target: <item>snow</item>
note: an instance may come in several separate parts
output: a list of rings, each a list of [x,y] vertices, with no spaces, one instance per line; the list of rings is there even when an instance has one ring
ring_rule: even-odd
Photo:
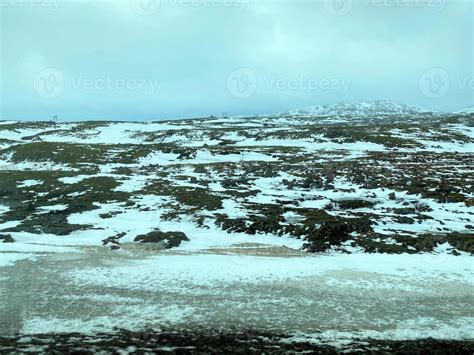
[[[337,347],[352,343],[364,342],[368,339],[404,341],[409,340],[427,339],[430,338],[442,340],[470,340],[474,331],[474,323],[472,318],[468,317],[463,317],[451,321],[447,324],[442,324],[438,320],[431,317],[417,317],[417,318],[399,322],[394,329],[354,331],[353,332],[332,330],[311,334],[297,334],[286,339],[284,341],[288,343],[295,342],[308,342],[316,344],[320,344],[331,345]]]
[[[145,305],[141,300],[129,303],[124,306],[120,307],[120,312],[114,312],[107,316],[97,317],[87,322],[82,321],[79,319],[61,319],[53,317],[45,318],[33,317],[26,320],[22,327],[22,332],[25,334],[70,332],[79,332],[83,334],[92,334],[98,331],[111,331],[116,328],[125,328],[136,329],[140,328],[145,324],[153,320],[160,319],[161,324],[168,325],[186,324],[187,320],[192,314],[194,309],[191,307],[180,307],[173,305],[166,307],[162,307],[154,305]],[[86,298],[81,301],[88,301]]]
[[[14,264],[16,262],[22,260],[30,259],[34,258],[33,254],[27,253],[11,253],[3,252],[3,246],[2,244],[6,244],[5,243],[0,244],[0,267],[10,266]]]
[[[65,277],[65,287],[86,285],[91,293],[68,291],[56,296],[55,302],[94,304],[99,312],[66,317],[56,306],[48,315],[25,314],[21,332],[82,331],[110,330],[116,327],[144,327],[150,324],[187,326],[189,322],[207,321],[211,324],[227,312],[246,323],[254,319],[288,325],[289,330],[321,327],[321,331],[313,334],[312,329],[294,336],[327,343],[350,341],[356,338],[408,339],[422,337],[457,339],[472,338],[474,321],[467,308],[462,312],[455,309],[460,301],[467,299],[474,286],[473,257],[462,251],[459,256],[449,255],[455,248],[448,243],[438,244],[431,254],[408,255],[366,254],[348,240],[343,246],[354,254],[305,255],[301,250],[305,240],[268,233],[229,233],[216,226],[215,219],[219,213],[235,220],[256,213],[251,204],[284,204],[292,210],[283,213],[284,224],[300,224],[304,208],[325,209],[331,216],[352,217],[357,213],[373,213],[378,219],[373,231],[386,235],[386,244],[397,244],[394,235],[403,233],[472,232],[465,227],[472,222],[472,208],[463,203],[443,203],[398,189],[378,188],[366,189],[350,181],[350,177],[335,177],[333,187],[288,188],[283,179],[301,181],[306,162],[348,161],[347,166],[372,153],[390,153],[392,149],[381,144],[361,141],[349,143],[327,138],[321,132],[308,137],[304,115],[329,115],[332,123],[348,115],[363,117],[416,115],[433,114],[423,109],[389,102],[314,107],[290,112],[295,118],[268,116],[253,118],[205,119],[189,124],[185,122],[135,122],[105,123],[70,134],[66,131],[80,124],[47,126],[36,128],[0,129],[0,137],[13,141],[5,144],[24,144],[23,136],[38,134],[44,142],[104,144],[173,144],[180,149],[163,151],[149,145],[151,153],[129,164],[109,163],[90,166],[90,175],[68,173],[57,179],[64,184],[76,184],[88,178],[103,176],[115,179],[119,184],[113,191],[132,193],[129,200],[136,205],[112,201],[95,204],[96,209],[69,215],[67,222],[93,228],[77,230],[66,236],[9,231],[15,243],[0,243],[0,271],[10,278],[9,268],[19,267],[25,259],[44,270],[66,258],[65,269],[52,269],[50,275]],[[397,149],[399,153],[428,152],[432,153],[473,152],[473,128],[460,123],[444,125],[443,132],[395,129],[385,132],[393,137],[416,140],[422,147]],[[180,201],[171,196],[159,196],[146,191],[147,185],[160,181],[173,187],[203,188],[222,199],[222,209],[182,209],[173,221],[164,218]],[[268,162],[265,166],[287,161],[292,155],[272,147],[295,147],[298,157],[307,159],[290,174],[283,172],[271,177],[262,177],[244,168],[257,164],[238,164],[248,162]],[[171,250],[154,250],[151,246],[134,242],[135,236],[156,230],[184,232],[190,240]],[[14,162],[11,153],[0,156],[0,169],[16,171],[81,171],[79,167],[51,162]],[[42,194],[36,194],[37,210],[31,212],[31,217],[44,217],[47,212],[65,210],[69,206],[56,197],[45,202]],[[428,218],[410,224],[397,222],[395,208],[413,208],[421,204],[431,209],[422,213]],[[376,204],[370,208],[359,208],[354,212],[341,209],[337,200],[363,199]],[[229,174],[218,165],[230,162],[244,182],[237,181],[232,189],[226,187]],[[121,249],[113,251],[102,245],[103,239],[125,233],[120,239]],[[42,179],[17,180],[18,189],[44,184]],[[277,139],[278,133],[288,128],[306,138]],[[409,314],[394,314],[392,300],[402,300]],[[0,231],[18,226],[23,221],[1,220]],[[467,163],[449,171],[452,175],[472,171]],[[386,307],[381,319],[373,319],[372,307]],[[316,310],[313,324],[307,320],[303,306]],[[0,204],[0,217],[15,207]],[[196,164],[209,164],[202,173],[195,172]],[[131,174],[117,174],[116,168],[128,167]],[[181,158],[177,151],[189,151],[196,154]],[[67,195],[80,199],[85,193],[71,192]],[[114,148],[107,153],[119,153],[128,147]],[[344,325],[331,328],[327,324],[337,321]],[[272,318],[262,311],[274,312],[277,317]],[[300,327],[289,327],[296,318]],[[151,299],[155,295],[163,296],[163,300]],[[346,314],[344,307],[356,307]],[[231,154],[217,154],[228,149]],[[388,198],[393,191],[397,199]],[[432,304],[421,303],[432,298]],[[367,314],[359,310],[359,304]]]
[[[4,205],[0,204],[0,215],[1,215],[9,211],[10,209],[9,207]]]
[[[0,231],[4,229],[13,228],[17,226],[22,222],[20,221],[6,221],[8,222],[0,223]]]
[[[422,233],[439,232],[439,227],[448,228],[453,231],[466,232],[465,224],[471,219],[470,208],[463,203],[442,203],[416,195],[410,195],[405,191],[377,188],[365,189],[342,178],[336,178],[333,183],[335,188],[331,190],[319,189],[313,189],[309,191],[295,189],[291,190],[282,189],[281,180],[285,179],[292,180],[296,178],[288,174],[273,178],[259,178],[254,181],[252,188],[262,191],[246,201],[250,202],[263,203],[274,203],[278,200],[286,200],[293,201],[304,198],[295,208],[313,208],[322,209],[335,201],[355,199],[362,199],[377,203],[369,209],[358,209],[358,211],[378,214],[383,217],[381,221],[389,222],[386,225],[382,224],[374,225],[374,231],[384,234],[393,234],[393,230]],[[402,208],[407,201],[413,207],[424,204],[433,210],[423,213],[432,218],[421,221],[423,223],[407,224],[396,223],[392,220],[393,214],[390,210],[396,208]],[[335,208],[326,212],[332,215],[343,215],[345,211]],[[394,201],[389,199],[389,193],[395,193],[398,198]]]
[[[433,337],[439,339],[472,339],[474,319],[468,309],[460,313],[460,305],[468,303],[474,280],[471,257],[467,255],[456,256],[441,254],[408,255],[366,254],[338,254],[283,257],[270,255],[266,256],[233,252],[231,246],[226,252],[173,250],[160,252],[126,248],[113,252],[106,252],[106,247],[94,248],[94,257],[88,260],[86,250],[72,258],[64,258],[63,253],[78,252],[77,248],[37,245],[36,253],[25,253],[27,246],[21,243],[18,252],[0,249],[0,266],[14,266],[16,261],[28,259],[35,262],[34,256],[41,252],[54,256],[54,265],[61,259],[66,267],[47,271],[64,282],[64,291],[54,296],[50,288],[56,284],[47,282],[44,287],[54,307],[40,307],[40,313],[28,312],[23,315],[21,333],[76,332],[88,333],[113,331],[117,328],[140,330],[156,327],[197,327],[201,328],[226,326],[228,320],[233,325],[258,325],[260,330],[285,328],[285,332],[294,340],[336,345],[369,338],[406,340]],[[80,305],[79,313],[72,313]],[[15,248],[14,242],[7,247]]]
[[[254,161],[275,161],[277,159],[265,154],[256,152],[247,152],[245,151],[239,154],[221,154],[223,155],[213,154],[207,150],[201,150],[196,153],[196,158],[184,159],[178,159],[179,155],[174,153],[154,152],[143,158],[140,158],[139,162],[140,166],[157,165],[192,164],[207,164],[229,162]]]
[[[59,204],[55,205],[43,206],[38,208],[41,212],[46,213],[53,211],[60,211],[64,210],[68,208],[68,205],[62,204]]]
[[[0,127],[0,139],[3,139],[17,141],[21,141],[21,137],[27,136],[31,136],[35,135],[38,131],[34,129],[29,128],[27,129],[23,128],[7,129],[1,127],[1,124]]]
[[[240,207],[239,203],[232,199],[224,199],[222,202],[223,208],[219,211],[218,212],[226,214],[229,218],[246,218],[247,214],[245,210]]]
[[[20,188],[25,187],[29,187],[39,185],[43,183],[43,181],[39,180],[24,180],[20,184],[16,185]]]
[[[464,109],[457,111],[454,113],[461,114],[473,114],[474,112],[474,106],[469,106],[471,107],[468,107]]]
[[[97,204],[98,209],[81,213],[73,214],[68,217],[68,222],[72,224],[94,224],[95,230],[75,231],[68,238],[56,237],[53,243],[64,245],[97,245],[108,236],[112,236],[124,231],[128,234],[120,239],[120,243],[131,243],[137,235],[148,233],[158,228],[162,231],[181,231],[187,235],[190,241],[182,242],[180,246],[172,250],[194,251],[203,250],[215,247],[228,247],[238,243],[250,242],[249,235],[242,233],[234,233],[230,234],[216,227],[213,223],[209,223],[206,229],[197,227],[191,219],[183,217],[178,224],[174,221],[165,221],[159,218],[167,209],[162,209],[146,211],[142,210],[147,206],[158,206],[166,203],[170,200],[161,196],[149,195],[143,195],[135,200],[142,206],[141,210],[135,208],[123,209],[122,205],[117,203]],[[289,237],[280,237],[269,234],[252,235],[251,242],[283,246],[299,249],[303,244],[301,240]],[[230,213],[236,216],[245,215],[243,211],[231,200],[227,200],[226,204],[230,207],[233,203],[235,210],[222,210],[221,213]],[[104,219],[100,217],[102,213],[120,212],[110,218]]]
[[[145,157],[139,159],[139,164],[143,166],[152,165],[168,165],[176,163],[176,161],[179,155],[175,153],[164,153],[160,151],[159,152],[155,152],[151,153]]]
[[[318,105],[295,109],[289,111],[285,113],[281,113],[280,116],[329,116],[342,117],[346,116],[357,117],[390,116],[401,116],[432,113],[436,113],[421,107],[407,105],[392,101],[373,101],[371,102],[347,103],[343,103],[332,105]]]
[[[285,258],[252,256],[246,255],[216,255],[212,254],[194,255],[169,255],[166,254],[135,262],[130,265],[116,267],[111,270],[104,268],[89,269],[88,271],[76,271],[72,273],[77,282],[88,283],[132,289],[145,289],[149,291],[173,288],[182,281],[194,286],[208,286],[220,287],[226,284],[274,282],[288,279],[303,278],[348,270],[386,276],[391,279],[397,278],[407,284],[411,281],[418,281],[441,278],[445,281],[451,279],[474,284],[474,269],[466,269],[466,262],[472,257],[468,256],[432,255],[428,254],[414,256],[407,254],[396,255],[378,254],[357,254],[327,255]],[[397,287],[408,287],[400,283]],[[418,289],[417,292],[423,293],[423,289]],[[336,278],[331,282],[339,282]],[[388,283],[386,287],[392,287]]]
[[[355,338],[398,339],[402,340],[432,337],[443,339],[470,339],[474,328],[474,319],[468,313],[447,319],[442,315],[453,306],[449,302],[468,297],[470,287],[474,286],[474,270],[467,267],[472,257],[463,255],[457,257],[448,255],[394,255],[378,254],[318,255],[291,257],[280,257],[234,254],[190,253],[165,253],[144,257],[137,256],[124,263],[109,263],[105,266],[78,267],[64,273],[70,283],[98,291],[66,298],[68,304],[73,300],[94,304],[95,309],[115,305],[105,314],[90,317],[81,316],[71,319],[52,316],[43,318],[32,316],[27,318],[22,329],[23,333],[48,331],[111,331],[114,326],[137,329],[157,324],[176,327],[197,325],[200,329],[225,324],[226,318],[237,324],[251,324],[256,320],[261,327],[285,324],[288,334],[294,334],[293,340],[302,339],[317,342],[344,342]],[[393,312],[389,304],[410,312]],[[160,298],[152,303],[149,298],[159,294]],[[374,319],[370,312],[377,312],[378,318]],[[424,309],[428,303],[431,309]],[[98,290],[108,290],[104,294]]]
[[[78,183],[85,179],[89,178],[91,176],[85,175],[78,175],[76,176],[70,177],[66,177],[58,178],[58,181],[62,182],[66,184],[73,184]]]
[[[149,182],[150,184],[150,178],[146,176],[135,175],[127,179],[118,180],[121,182],[121,185],[116,188],[115,187],[115,191],[130,192],[138,191],[143,189]]]
[[[38,241],[33,234],[23,232],[17,235],[25,242],[17,241],[13,243],[0,243],[0,254],[7,253],[22,255],[28,255],[28,257],[35,256],[35,257],[44,254],[56,253],[60,254],[65,253],[79,252],[79,249],[71,247],[64,246],[54,245],[54,243],[48,243],[48,235],[44,234],[45,240]]]
[[[470,138],[470,139],[474,139],[474,128],[473,126],[454,124],[450,124],[449,127],[450,129],[458,132]]]
[[[86,129],[80,132],[80,136],[49,134],[40,135],[44,141],[69,143],[78,142],[90,144],[139,144],[143,143],[141,138],[137,136],[137,133],[162,131],[173,130],[179,130],[180,126],[161,123],[143,122],[119,122],[111,123],[105,122],[101,125],[90,129]]]
[[[327,140],[320,142],[315,142],[315,138],[307,139],[267,139],[257,140],[252,138],[238,141],[234,146],[243,147],[274,147],[278,146],[285,147],[296,147],[301,148],[308,152],[331,152],[338,151],[342,153],[348,153],[350,154],[349,158],[361,157],[363,152],[379,152],[388,150],[383,145],[375,143],[367,142],[343,143],[334,142]]]
[[[66,164],[59,164],[52,162],[48,161],[42,162],[37,162],[25,161],[17,163],[13,163],[8,159],[0,159],[0,170],[5,170],[28,171],[77,171],[77,169],[71,167]]]
[[[0,243],[0,267],[10,266],[14,265],[17,261],[24,260],[36,261],[40,257],[54,253],[59,254],[78,252],[80,251],[75,248],[55,245],[49,240],[47,235],[43,235],[46,238],[38,240],[37,234],[23,233],[14,233],[16,238],[14,243]]]

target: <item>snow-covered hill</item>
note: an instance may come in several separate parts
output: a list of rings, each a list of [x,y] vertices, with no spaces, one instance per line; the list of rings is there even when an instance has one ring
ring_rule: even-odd
[[[466,345],[474,333],[473,280],[472,276],[474,184],[472,173],[474,129],[465,115],[443,115],[425,119],[400,118],[370,119],[261,116],[193,119],[153,122],[0,122],[0,354],[84,350],[83,345],[107,353],[156,349],[158,339],[171,351],[182,351],[173,344],[184,344],[189,352],[193,343],[205,344],[193,331],[217,333],[219,347],[227,339],[245,344],[233,334],[243,328],[245,343],[262,353],[261,339],[283,340],[269,351],[288,345],[290,350],[320,351],[311,347],[297,348],[292,343],[321,344],[325,353],[333,343],[334,351],[388,349],[382,341],[424,339],[459,340],[460,353],[472,353]],[[169,343],[166,336],[146,333],[154,329],[171,331],[177,341]],[[413,112],[409,108],[379,104],[388,112]],[[353,112],[380,112],[380,108],[358,106]],[[107,348],[98,346],[97,336],[107,340]],[[121,341],[118,330],[130,331]],[[257,341],[248,336],[259,330]],[[443,341],[443,349],[454,348]]]
[[[439,113],[417,106],[411,106],[406,104],[393,101],[373,101],[371,102],[347,103],[342,103],[331,105],[318,105],[301,108],[293,109],[287,112],[279,114],[282,116],[311,116],[353,118],[374,118],[415,116],[426,115],[431,116]]]
[[[471,106],[466,108],[455,112],[457,114],[474,114],[474,105]]]

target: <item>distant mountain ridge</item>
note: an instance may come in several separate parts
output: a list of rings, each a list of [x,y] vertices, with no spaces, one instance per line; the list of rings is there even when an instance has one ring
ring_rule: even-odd
[[[471,106],[466,108],[455,112],[453,113],[462,114],[474,114],[474,105]]]
[[[342,103],[331,105],[318,105],[294,109],[288,111],[279,115],[282,116],[311,116],[334,117],[345,117],[364,118],[405,116],[422,115],[436,115],[441,113],[435,111],[426,109],[421,107],[408,105],[403,103],[392,101],[382,101],[377,101],[353,103]]]

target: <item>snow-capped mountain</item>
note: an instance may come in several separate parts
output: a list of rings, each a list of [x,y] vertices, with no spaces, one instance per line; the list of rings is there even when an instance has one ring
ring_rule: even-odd
[[[343,117],[364,118],[387,117],[397,117],[427,115],[435,115],[437,112],[416,106],[412,106],[402,103],[391,101],[374,101],[370,102],[350,103],[342,103],[331,105],[318,105],[295,109],[289,111],[281,114],[281,116],[311,116],[334,117]]]
[[[461,110],[454,112],[457,114],[474,114],[474,105],[472,106],[471,106]]]

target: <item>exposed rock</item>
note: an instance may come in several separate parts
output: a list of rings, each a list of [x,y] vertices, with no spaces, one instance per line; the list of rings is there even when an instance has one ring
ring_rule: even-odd
[[[137,236],[134,241],[142,243],[160,243],[166,248],[178,247],[182,241],[189,241],[185,233],[176,231],[171,232],[153,231],[152,232],[145,234]]]
[[[352,200],[340,200],[336,202],[342,209],[348,209],[365,208],[369,208],[374,206],[375,205],[373,202],[366,200],[359,199],[356,199]]]
[[[395,208],[393,209],[394,213],[402,215],[415,214],[416,214],[416,210],[413,208]]]
[[[248,179],[244,178],[238,178],[236,179],[225,179],[221,181],[221,184],[223,188],[230,189],[234,189],[239,188],[239,185],[248,185],[249,182]]]
[[[306,239],[309,243],[304,246],[308,251],[313,252],[325,252],[333,246],[339,246],[343,243],[350,239],[350,233],[352,232],[352,228],[346,223],[338,222],[326,222],[318,229],[312,233],[308,235]]]
[[[462,251],[472,254],[474,254],[474,234],[472,233],[468,234],[462,233],[451,233],[447,235],[446,234],[445,240],[450,244],[456,249]]]
[[[430,212],[434,210],[428,205],[428,204],[420,202],[419,202],[415,204],[415,210],[418,212]]]
[[[406,224],[414,224],[414,219],[409,217],[403,216],[397,216],[395,219],[397,223]]]
[[[126,235],[128,233],[122,232],[114,236],[112,236],[102,240],[103,245],[112,244],[118,245],[120,244],[119,239]]]
[[[179,160],[185,160],[195,158],[196,154],[196,151],[192,150],[183,150],[185,151],[181,151],[178,157]]]
[[[11,235],[7,234],[0,234],[0,241],[2,241],[4,243],[11,243],[15,242],[14,238]]]
[[[71,353],[81,354],[104,353],[122,353],[124,349],[133,349],[133,353],[163,353],[165,349],[173,349],[174,353],[193,353],[215,354],[224,353],[248,354],[275,353],[303,353],[334,354],[355,352],[360,353],[430,354],[472,354],[474,350],[474,340],[444,340],[432,339],[402,340],[354,339],[354,342],[344,342],[342,346],[337,347],[318,342],[310,341],[303,337],[299,340],[294,340],[293,334],[259,331],[250,329],[206,330],[171,328],[136,331],[118,329],[112,333],[100,332],[94,334],[82,333],[55,333],[39,334],[32,336],[0,336],[0,347],[4,353],[27,353],[34,349],[40,348],[42,353],[52,354]]]
[[[369,217],[365,216],[363,217],[346,220],[346,222],[349,226],[351,230],[351,231],[355,231],[359,233],[369,234],[373,232],[372,223],[373,225],[373,223]]]
[[[194,171],[196,173],[203,174],[207,172],[207,168],[203,165],[199,165],[201,164],[195,166]]]

